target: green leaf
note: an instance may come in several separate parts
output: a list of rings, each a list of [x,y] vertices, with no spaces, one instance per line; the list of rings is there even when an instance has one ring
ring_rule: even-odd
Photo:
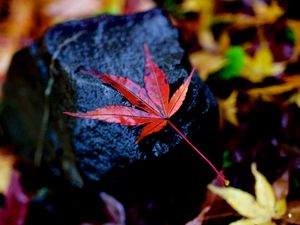
[[[245,64],[245,60],[246,54],[242,47],[238,46],[234,46],[230,48],[229,48],[225,54],[225,58],[227,59],[228,63],[218,74],[220,78],[226,80],[236,77],[238,77]]]
[[[289,40],[294,44],[296,41],[296,37],[294,32],[291,28],[287,27],[285,31],[286,35],[286,36],[288,39]]]
[[[224,150],[223,157],[223,168],[227,168],[231,166],[232,166],[233,163],[230,161],[230,153],[227,149],[225,152]]]

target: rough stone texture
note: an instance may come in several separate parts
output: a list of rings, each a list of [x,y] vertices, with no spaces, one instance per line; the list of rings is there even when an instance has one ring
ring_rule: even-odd
[[[4,95],[5,109],[1,119],[3,128],[18,152],[31,162],[36,156],[36,147],[41,135],[41,127],[46,124],[46,128],[42,161],[51,167],[53,172],[59,176],[63,175],[76,184],[80,184],[106,190],[117,197],[129,207],[138,204],[131,213],[139,213],[134,211],[152,204],[154,208],[154,218],[151,214],[130,220],[129,224],[141,223],[149,217],[147,224],[162,224],[166,222],[173,224],[182,224],[187,221],[177,219],[176,214],[188,213],[187,219],[199,211],[194,198],[199,198],[202,179],[206,180],[213,177],[213,173],[200,157],[168,126],[158,133],[145,138],[140,144],[134,144],[142,127],[129,127],[86,119],[78,119],[62,115],[63,111],[83,112],[110,105],[130,105],[125,98],[110,87],[102,84],[92,77],[81,73],[80,69],[91,69],[128,77],[143,86],[144,57],[143,44],[147,43],[154,60],[167,75],[173,93],[189,74],[191,70],[184,51],[180,45],[178,32],[161,10],[157,9],[135,15],[114,17],[104,15],[89,19],[69,22],[57,25],[49,30],[41,40],[16,54],[10,69]],[[211,93],[198,77],[194,74],[185,102],[181,108],[172,118],[173,123],[210,158],[216,159],[220,157],[215,155],[212,139],[218,121],[216,102]],[[43,118],[49,111],[49,123],[43,123]],[[159,216],[160,221],[150,221]],[[192,205],[187,205],[189,200],[194,201]],[[48,86],[48,96],[44,94]],[[166,215],[155,215],[159,212]],[[210,173],[207,179],[206,173]]]

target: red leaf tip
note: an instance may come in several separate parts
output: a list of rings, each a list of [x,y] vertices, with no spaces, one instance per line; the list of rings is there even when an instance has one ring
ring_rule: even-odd
[[[194,67],[186,80],[175,92],[171,98],[169,98],[170,88],[165,74],[153,60],[149,51],[148,45],[144,42],[145,64],[144,81],[145,89],[130,79],[114,75],[99,72],[92,70],[80,70],[80,72],[90,75],[111,86],[124,96],[130,102],[140,109],[124,106],[108,106],[85,113],[80,113],[64,112],[64,114],[76,117],[93,119],[113,123],[122,124],[128,126],[139,125],[146,124],[136,142],[137,144],[145,137],[151,134],[159,131],[165,127],[167,123],[202,157],[212,168],[218,175],[225,185],[228,185],[228,181],[225,178],[205,156],[173,125],[169,119],[173,114],[177,112],[182,105],[187,93],[192,76],[195,71]]]

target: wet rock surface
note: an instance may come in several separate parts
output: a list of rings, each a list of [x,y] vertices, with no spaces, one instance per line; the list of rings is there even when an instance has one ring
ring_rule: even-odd
[[[14,145],[18,153],[28,160],[38,164],[47,165],[56,176],[65,177],[79,187],[83,185],[86,189],[107,191],[124,203],[128,211],[128,224],[183,224],[198,213],[197,203],[207,182],[214,174],[199,156],[168,126],[158,133],[145,138],[140,144],[134,144],[142,127],[129,127],[92,120],[74,118],[63,115],[63,111],[84,112],[110,105],[130,105],[123,96],[110,87],[101,83],[97,79],[79,72],[83,69],[98,71],[128,77],[143,86],[144,57],[143,44],[147,43],[153,59],[167,75],[172,94],[189,74],[191,70],[184,51],[180,45],[178,32],[171,24],[164,12],[157,9],[148,12],[127,16],[103,16],[60,24],[50,29],[39,41],[15,55],[5,87],[4,99],[5,107],[1,117],[1,124],[6,136]],[[220,157],[217,152],[213,137],[218,121],[216,102],[211,93],[198,77],[194,74],[185,102],[181,108],[172,118],[172,122],[198,147],[215,163]]]

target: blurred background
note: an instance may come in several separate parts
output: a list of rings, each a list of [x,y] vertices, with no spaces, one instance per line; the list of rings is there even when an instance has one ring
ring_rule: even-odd
[[[297,1],[287,0],[132,0],[0,0],[0,91],[6,79],[6,74],[14,53],[41,37],[47,29],[55,24],[69,20],[94,16],[104,13],[114,15],[125,15],[145,11],[155,7],[164,8],[169,14],[170,20],[179,29],[183,47],[187,51],[191,65],[196,68],[201,78],[211,89],[218,101],[220,118],[219,123],[220,147],[223,154],[223,165],[224,171],[233,186],[238,186],[251,191],[250,163],[256,161],[259,169],[270,181],[274,181],[286,171],[291,175],[287,189],[289,200],[300,199],[300,51],[300,14],[297,6]],[[9,184],[14,173],[14,166],[17,159],[11,152],[12,146],[5,145],[4,134],[0,126],[0,193],[6,193],[9,188]],[[0,113],[2,108],[0,95]]]

